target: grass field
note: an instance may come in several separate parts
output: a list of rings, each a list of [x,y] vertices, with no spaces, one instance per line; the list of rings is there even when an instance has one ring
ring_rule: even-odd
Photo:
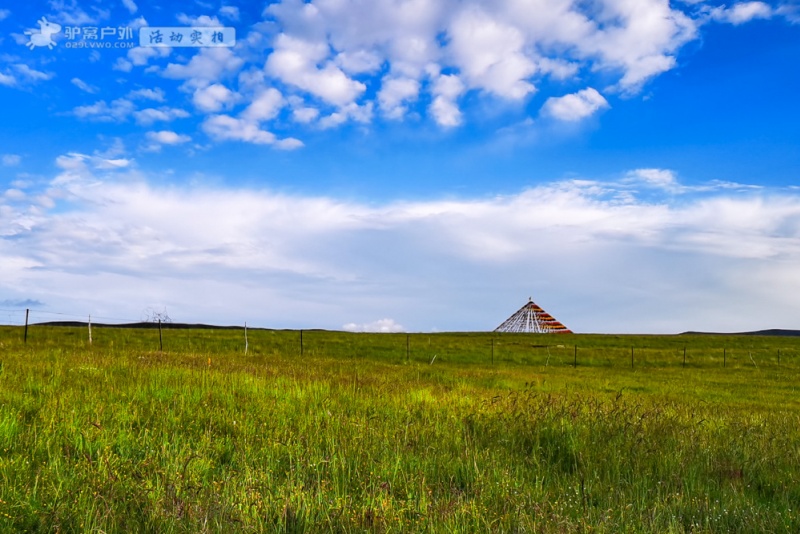
[[[728,336],[650,336],[443,334],[353,334],[313,331],[294,331],[249,330],[247,355],[242,330],[163,330],[163,351],[159,351],[159,330],[95,328],[91,346],[85,328],[32,326],[24,344],[20,327],[0,327],[0,532],[706,532],[800,532],[800,338]]]

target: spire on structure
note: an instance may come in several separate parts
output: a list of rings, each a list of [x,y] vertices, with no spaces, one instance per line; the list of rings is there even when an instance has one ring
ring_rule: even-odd
[[[573,333],[535,303],[534,303],[530,297],[527,303],[498,327],[494,330],[496,332],[537,333]]]

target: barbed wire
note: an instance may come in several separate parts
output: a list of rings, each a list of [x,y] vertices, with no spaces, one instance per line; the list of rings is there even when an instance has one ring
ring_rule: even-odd
[[[134,318],[126,318],[114,317],[84,313],[77,313],[56,311],[30,308],[0,308],[0,314],[9,314],[7,319],[11,319],[14,315],[19,316],[24,316],[27,312],[29,323],[35,322],[36,316],[47,315],[65,317],[77,319],[87,323],[91,317],[91,321],[110,321],[122,323],[128,323],[151,322],[147,319],[142,319],[142,317]],[[20,319],[9,324],[15,325],[24,323],[24,319]],[[1,321],[3,316],[0,316]]]

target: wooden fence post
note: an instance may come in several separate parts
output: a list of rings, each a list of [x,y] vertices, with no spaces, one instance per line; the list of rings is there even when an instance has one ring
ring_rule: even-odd
[[[24,332],[24,343],[27,343],[28,328],[29,310],[30,309],[26,309],[25,321]]]
[[[158,322],[159,328],[159,347],[160,352],[163,352],[163,343],[162,326],[162,322],[160,318]]]

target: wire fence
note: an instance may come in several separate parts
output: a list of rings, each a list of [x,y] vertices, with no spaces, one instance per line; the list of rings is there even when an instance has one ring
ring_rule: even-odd
[[[6,340],[5,349],[25,347],[29,350],[97,350],[157,352],[176,354],[218,354],[239,355],[256,358],[273,356],[365,358],[398,364],[407,363],[514,366],[602,367],[636,369],[663,367],[706,368],[710,367],[758,369],[768,367],[797,365],[800,361],[800,337],[721,335],[684,335],[662,336],[624,335],[476,333],[412,333],[370,334],[320,330],[277,330],[240,327],[198,328],[183,324],[132,321],[100,316],[89,316],[42,310],[30,310],[25,328],[25,310],[0,308],[0,315],[14,319],[0,329],[0,341]],[[99,324],[93,322],[111,320],[120,324]],[[67,325],[58,327],[45,324],[53,321]]]
[[[82,322],[97,321],[114,324],[120,324],[141,322],[149,319],[145,311],[141,317],[135,319],[103,316],[88,314],[71,313],[30,308],[0,308],[0,325],[13,326],[25,326],[27,317],[27,324],[68,321]]]

